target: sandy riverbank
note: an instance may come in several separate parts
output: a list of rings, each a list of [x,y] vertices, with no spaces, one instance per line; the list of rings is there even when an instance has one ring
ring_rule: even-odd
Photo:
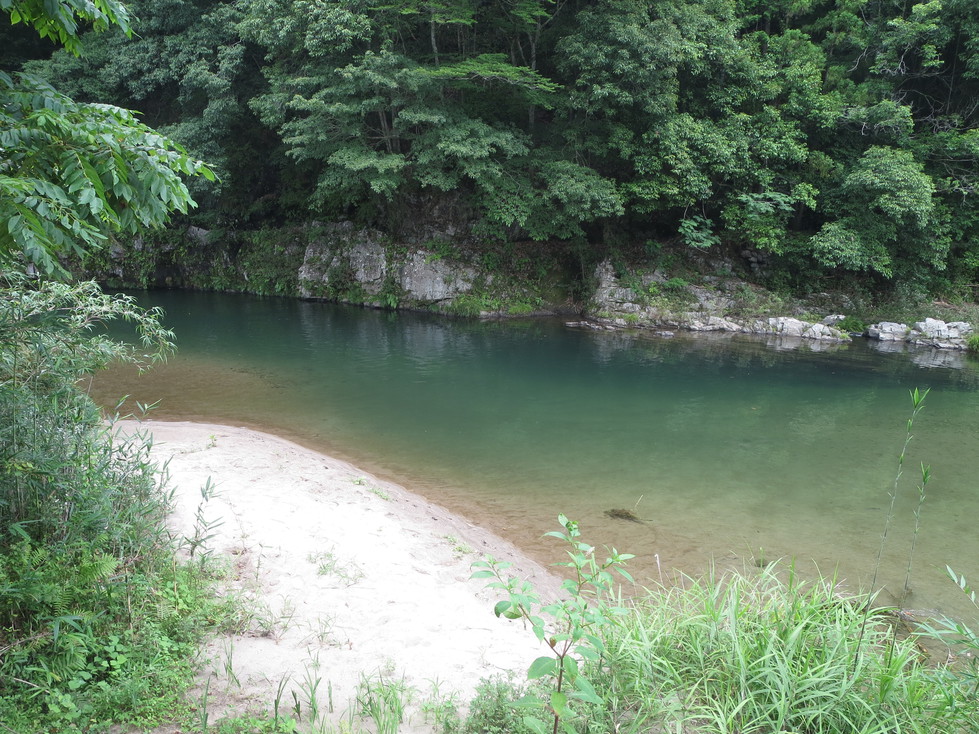
[[[120,424],[125,431],[144,430],[153,435],[155,459],[167,461],[176,499],[173,526],[183,535],[192,538],[199,509],[211,535],[206,548],[225,557],[233,569],[228,591],[251,598],[257,611],[244,633],[220,637],[209,644],[198,700],[202,700],[207,678],[209,721],[250,709],[269,710],[281,690],[282,711],[292,713],[294,691],[308,716],[308,689],[318,679],[319,711],[337,721],[349,715],[361,677],[381,674],[417,689],[409,723],[400,731],[429,731],[419,707],[437,682],[443,694],[454,690],[465,702],[481,678],[513,669],[520,674],[534,658],[546,652],[521,624],[495,618],[491,610],[498,596],[485,590],[484,582],[469,580],[471,563],[486,554],[512,562],[515,573],[553,594],[559,581],[511,544],[396,485],[378,479],[346,463],[261,432],[218,425],[154,422]],[[214,497],[203,503],[201,489],[210,480]]]

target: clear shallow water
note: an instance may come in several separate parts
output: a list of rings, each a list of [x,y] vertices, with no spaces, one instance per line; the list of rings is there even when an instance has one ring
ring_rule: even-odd
[[[881,569],[885,603],[903,589],[921,461],[932,465],[907,608],[969,614],[944,572],[945,563],[979,580],[979,376],[975,369],[920,369],[905,355],[876,354],[861,343],[831,352],[775,350],[755,340],[705,337],[669,339],[569,329],[557,321],[482,323],[301,302],[208,294],[153,292],[140,296],[146,305],[162,305],[181,349],[169,365],[138,377],[117,369],[98,382],[93,393],[107,405],[125,393],[142,402],[161,401],[154,417],[219,422],[259,427],[336,455],[407,486],[495,530],[545,560],[555,551],[541,536],[561,512],[580,520],[587,540],[637,554],[637,575],[657,577],[674,568],[697,573],[711,565],[749,567],[756,559],[796,558],[801,568],[839,574],[852,590],[868,584],[873,568],[911,406],[908,390],[931,388],[924,412],[918,417]],[[632,509],[643,523],[611,519],[606,509]]]

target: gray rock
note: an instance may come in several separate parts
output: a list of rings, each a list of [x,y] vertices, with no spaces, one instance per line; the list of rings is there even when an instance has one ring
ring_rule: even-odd
[[[902,324],[894,322],[880,322],[869,327],[867,333],[870,338],[882,341],[905,341],[909,332],[909,328],[906,324]]]
[[[829,324],[812,324],[789,317],[779,317],[744,323],[727,318],[722,314],[735,305],[734,300],[720,291],[700,286],[690,286],[686,289],[696,301],[695,309],[682,313],[674,313],[649,305],[646,293],[636,293],[633,289],[622,284],[611,262],[606,260],[596,266],[595,277],[598,284],[588,311],[612,327],[626,325],[680,329],[703,332],[752,333],[802,338],[814,341],[838,342],[846,341],[850,338]],[[648,290],[652,284],[666,282],[664,273],[656,271],[650,274],[632,276],[631,281],[644,290]]]
[[[821,323],[811,324],[811,325],[802,332],[802,337],[808,339],[820,341],[839,341],[843,339],[842,333],[838,330],[829,325]]]
[[[476,271],[471,267],[442,259],[432,253],[420,248],[393,259],[390,251],[383,245],[381,233],[366,229],[356,229],[349,223],[321,225],[322,237],[307,246],[303,263],[299,270],[299,293],[303,298],[318,297],[354,286],[359,290],[365,302],[380,304],[379,296],[393,285],[398,289],[400,302],[412,306],[443,304],[471,290],[476,277]]]
[[[691,285],[688,290],[693,294],[697,301],[697,306],[700,311],[716,313],[721,313],[734,306],[734,300],[718,291]]]
[[[437,259],[432,259],[431,255],[423,252],[415,252],[410,254],[407,260],[400,270],[399,275],[400,284],[409,299],[430,303],[447,301],[471,290],[476,276],[475,271],[471,268]]]
[[[186,231],[186,236],[198,245],[202,246],[207,244],[209,239],[210,231],[196,226],[189,226]]]
[[[733,321],[717,316],[713,316],[705,317],[699,316],[690,319],[685,325],[688,330],[699,332],[712,332],[716,331],[725,332],[741,333],[745,332],[744,326]]]
[[[963,350],[967,349],[967,340],[973,331],[972,326],[965,322],[955,322],[947,323],[938,319],[927,318],[923,321],[916,323],[907,336],[907,342],[920,346],[927,346],[942,349]]]

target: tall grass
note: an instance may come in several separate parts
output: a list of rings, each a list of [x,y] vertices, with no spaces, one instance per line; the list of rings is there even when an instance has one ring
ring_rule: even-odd
[[[845,596],[837,591],[835,579],[801,580],[793,568],[771,564],[764,569],[695,578],[680,577],[675,584],[644,589],[624,603],[608,585],[583,600],[573,583],[565,588],[574,600],[589,604],[591,651],[600,655],[577,655],[573,667],[590,685],[567,696],[576,705],[558,710],[551,690],[551,710],[565,734],[592,732],[682,732],[692,734],[854,734],[890,734],[898,732],[957,734],[979,731],[979,701],[975,676],[927,660],[917,645],[917,635],[899,636],[897,612],[873,606],[873,596]],[[507,610],[533,593],[526,582],[491,583],[511,597],[496,606]],[[937,634],[956,638],[960,645],[976,638],[958,627]],[[594,614],[612,603],[620,611],[615,614]],[[523,696],[523,702],[539,706],[541,695]],[[541,722],[522,720],[532,731],[543,731]],[[540,678],[535,672],[543,658],[528,669],[528,680]],[[596,550],[576,539],[588,557]],[[480,569],[493,565],[491,560],[474,566]]]
[[[634,612],[606,630],[607,655],[602,668],[607,701],[616,702],[604,713],[621,731],[630,722],[648,722],[669,731],[724,732],[812,732],[848,734],[855,732],[958,732],[979,719],[979,701],[961,695],[948,679],[925,665],[912,640],[894,640],[886,610],[872,610],[863,635],[866,598],[840,598],[831,580],[801,583],[791,568],[783,570],[788,580],[780,580],[775,566],[754,577],[741,574],[699,579],[684,578],[682,586],[652,588],[635,601]],[[636,730],[658,730],[643,725]]]

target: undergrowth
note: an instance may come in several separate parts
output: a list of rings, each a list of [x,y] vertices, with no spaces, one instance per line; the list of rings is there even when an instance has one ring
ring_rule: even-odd
[[[213,597],[207,569],[199,563],[189,566],[175,560],[177,542],[163,523],[171,498],[159,485],[160,469],[149,459],[150,441],[144,436],[122,436],[104,423],[100,411],[79,387],[79,380],[115,359],[146,365],[171,351],[171,334],[160,326],[157,313],[140,311],[129,298],[104,295],[94,284],[36,284],[9,274],[2,279],[0,293],[0,729],[9,732],[101,732],[114,721],[145,725],[171,716],[181,691],[189,684],[200,634],[224,613]],[[128,347],[102,336],[100,325],[115,318],[132,322],[140,338],[137,347]]]

